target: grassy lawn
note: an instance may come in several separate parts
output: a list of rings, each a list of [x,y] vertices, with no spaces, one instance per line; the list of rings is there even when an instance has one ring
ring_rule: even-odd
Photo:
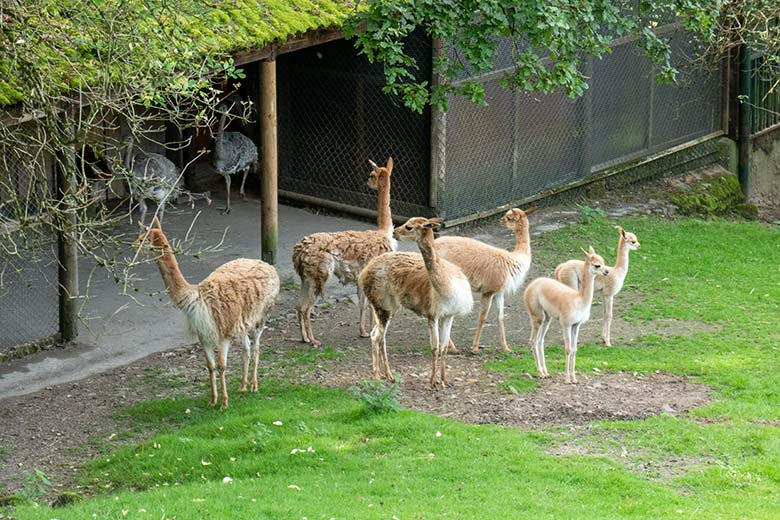
[[[151,401],[128,410],[133,422],[158,430],[159,434],[140,444],[127,446],[93,461],[83,471],[83,480],[100,490],[99,496],[67,508],[23,507],[12,512],[18,518],[342,518],[735,518],[778,518],[780,503],[780,230],[757,224],[687,220],[672,222],[637,217],[620,223],[638,236],[643,248],[631,255],[631,270],[624,291],[642,295],[627,315],[637,325],[658,319],[690,322],[691,334],[639,336],[628,346],[581,345],[576,359],[579,374],[613,370],[648,373],[658,370],[694,376],[714,389],[715,402],[684,417],[664,415],[644,420],[596,423],[589,428],[534,431],[467,425],[412,411],[369,417],[347,392],[264,381],[259,395],[232,394],[231,408],[225,413],[203,407],[204,399]],[[613,260],[617,232],[608,224],[595,222],[548,233],[534,244],[537,259],[564,260],[575,256],[580,246],[591,244],[609,261]],[[521,375],[535,370],[531,354],[518,348],[515,354],[490,364],[523,390],[535,386]],[[554,328],[548,336],[548,365],[552,374],[563,371],[559,334]],[[578,450],[563,456],[558,447],[574,444]],[[528,338],[512,338],[519,344]]]

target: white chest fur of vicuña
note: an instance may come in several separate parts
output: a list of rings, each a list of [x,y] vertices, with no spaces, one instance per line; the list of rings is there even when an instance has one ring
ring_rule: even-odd
[[[194,291],[178,304],[179,307],[186,317],[189,333],[198,338],[200,342],[209,345],[217,345],[219,333],[213,318],[210,307],[201,299],[198,291]]]
[[[439,304],[439,310],[438,315],[443,316],[464,315],[471,312],[473,305],[473,300],[470,283],[464,274],[460,274],[450,279],[450,285],[448,294],[442,295]]]
[[[517,292],[523,285],[530,267],[530,258],[526,255],[511,255],[512,262],[510,265],[509,276],[505,285],[504,291],[507,295],[511,295]]]

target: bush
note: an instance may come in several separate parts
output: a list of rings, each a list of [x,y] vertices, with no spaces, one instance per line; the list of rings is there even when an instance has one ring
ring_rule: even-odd
[[[350,388],[350,392],[363,404],[364,412],[369,415],[377,415],[397,412],[399,408],[397,395],[399,386],[397,382],[389,383],[382,381],[366,380]]]
[[[755,219],[758,213],[755,206],[744,202],[744,195],[736,175],[730,174],[708,180],[698,181],[690,186],[691,192],[672,196],[672,201],[682,215],[692,216],[709,217],[727,215],[737,215],[747,219]]]

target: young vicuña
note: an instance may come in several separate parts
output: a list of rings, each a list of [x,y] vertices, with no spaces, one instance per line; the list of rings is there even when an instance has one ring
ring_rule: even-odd
[[[325,283],[331,275],[335,275],[342,284],[356,284],[360,273],[370,260],[384,253],[394,251],[397,245],[394,238],[390,204],[390,185],[394,159],[389,158],[384,168],[369,160],[372,170],[369,175],[368,186],[378,192],[377,229],[364,231],[323,232],[306,236],[294,246],[292,258],[295,271],[301,277],[300,299],[297,308],[297,314],[301,331],[302,341],[318,346],[322,343],[312,334],[311,313],[318,297],[322,295]],[[367,337],[370,318],[368,304],[362,291],[358,285],[359,327],[360,337]]]
[[[221,405],[223,409],[228,407],[228,396],[225,375],[228,351],[233,340],[240,339],[244,342],[242,382],[239,391],[245,391],[247,386],[250,349],[254,360],[251,391],[257,391],[258,385],[257,375],[260,339],[266,319],[278,296],[280,284],[276,269],[260,260],[236,259],[220,266],[197,285],[189,284],[181,273],[176,259],[156,216],[148,230],[141,225],[141,232],[136,242],[136,247],[143,247],[156,255],[155,259],[173,304],[184,313],[190,330],[196,335],[205,354],[211,383],[211,406],[215,405],[218,398],[216,380],[217,371],[221,381],[222,400]]]
[[[619,237],[616,263],[614,267],[608,267],[609,272],[607,276],[597,275],[594,282],[594,290],[603,292],[604,300],[604,312],[602,338],[607,346],[611,346],[611,324],[613,316],[613,306],[614,298],[622,289],[629,268],[629,251],[639,249],[640,245],[635,235],[619,227]],[[583,262],[579,260],[570,260],[557,266],[555,270],[555,278],[561,282],[577,290],[580,283]]]
[[[416,241],[421,254],[397,252],[384,254],[373,259],[360,274],[359,285],[373,308],[375,323],[371,333],[373,375],[376,380],[380,378],[380,356],[386,379],[393,381],[393,376],[387,359],[386,334],[390,320],[400,308],[404,307],[428,319],[432,359],[430,384],[432,388],[436,387],[439,374],[442,386],[447,386],[446,371],[446,352],[454,316],[468,314],[474,304],[468,279],[458,266],[439,257],[434,246],[434,229],[441,225],[443,220],[415,217],[395,229],[393,235],[399,239],[412,239]]]
[[[436,249],[441,257],[459,266],[468,277],[472,290],[481,295],[481,310],[472,347],[474,353],[478,353],[481,333],[494,298],[498,309],[498,323],[501,345],[504,351],[511,352],[506,339],[504,323],[504,304],[505,296],[510,296],[522,287],[531,264],[530,231],[527,216],[537,210],[532,208],[525,211],[516,208],[508,210],[501,220],[505,226],[515,233],[515,248],[511,252],[466,237],[441,237],[435,241]],[[451,343],[449,351],[457,351]]]
[[[529,284],[524,293],[524,300],[531,322],[531,347],[533,351],[539,377],[544,378],[549,377],[546,366],[544,350],[544,339],[553,319],[558,319],[563,331],[565,355],[565,383],[577,384],[575,373],[576,356],[579,327],[589,319],[594,287],[594,279],[596,275],[608,276],[608,270],[602,258],[590,247],[586,253],[581,275],[582,283],[578,291],[556,280],[549,278],[537,278]]]

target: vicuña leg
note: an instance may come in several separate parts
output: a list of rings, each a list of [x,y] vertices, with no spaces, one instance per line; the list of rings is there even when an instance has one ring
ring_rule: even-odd
[[[544,350],[544,343],[549,329],[553,320],[552,316],[545,314],[545,322],[541,332],[541,339],[540,343],[541,355],[541,363],[543,371],[544,376],[542,377],[549,378],[550,376],[548,370],[546,366],[546,358]]]
[[[507,342],[505,330],[504,319],[504,293],[500,293],[495,296],[495,300],[498,311],[498,324],[500,340],[504,352],[512,352]]]
[[[481,298],[481,308],[472,347],[472,353],[479,353],[480,341],[481,333],[493,300],[493,294],[484,294]]]
[[[577,345],[573,342],[575,335],[575,329],[576,325],[566,325],[561,323],[564,339],[565,361],[565,367],[564,382],[567,384],[576,384],[576,379],[574,376],[574,369]]]
[[[381,379],[380,363],[384,364],[386,355],[386,347],[385,343],[386,339],[386,329],[390,319],[390,315],[387,311],[374,309],[375,324],[371,334],[372,356],[372,364],[373,378],[377,380]],[[392,381],[393,379],[388,365],[385,365],[388,379]]]
[[[571,379],[573,384],[577,384],[576,371],[576,354],[578,346],[578,336],[581,324],[579,323],[573,326],[572,345],[572,350],[573,352],[571,370]]]
[[[301,332],[303,342],[312,344],[319,347],[320,343],[314,336],[311,325],[311,315],[317,296],[316,286],[313,280],[307,277],[303,277],[301,282],[300,297],[297,311]]]
[[[242,357],[242,377],[241,384],[239,388],[239,392],[244,392],[247,390],[248,378],[249,362],[251,347],[249,336],[245,335],[243,338],[243,348],[241,353]]]
[[[604,341],[606,346],[611,346],[611,323],[613,315],[613,305],[614,295],[605,295],[604,300],[603,336]]]
[[[359,337],[369,337],[368,326],[370,325],[371,315],[367,298],[358,285],[357,296],[358,294],[359,320]]]
[[[251,387],[251,392],[258,392],[258,368],[260,348],[260,342],[261,338],[264,328],[264,323],[261,323],[256,330],[253,345],[253,377]]]
[[[227,358],[230,345],[230,340],[224,340],[222,343],[218,353],[217,368],[218,368],[221,385],[221,393],[222,400],[221,405],[221,409],[225,409],[228,408],[228,396],[226,378]]]
[[[447,388],[449,382],[446,376],[446,356],[447,350],[446,346],[449,342],[452,325],[454,317],[450,316],[445,319],[441,325],[441,329],[439,349],[440,357],[439,362],[441,363],[440,372],[442,386]]]
[[[213,349],[202,341],[201,342],[202,348],[203,348],[209,374],[211,390],[210,406],[215,406],[217,401],[218,396],[216,380],[216,357]]]
[[[431,353],[432,357],[431,370],[430,385],[432,389],[436,389],[437,377],[437,366],[438,358],[440,354],[439,349],[440,338],[439,331],[438,320],[429,318],[428,323]]]
[[[387,354],[387,344],[386,337],[390,321],[393,315],[394,314],[390,314],[385,322],[383,326],[383,332],[381,340],[381,357],[384,368],[386,379],[390,382],[394,382],[395,380],[389,365],[389,362]]]

